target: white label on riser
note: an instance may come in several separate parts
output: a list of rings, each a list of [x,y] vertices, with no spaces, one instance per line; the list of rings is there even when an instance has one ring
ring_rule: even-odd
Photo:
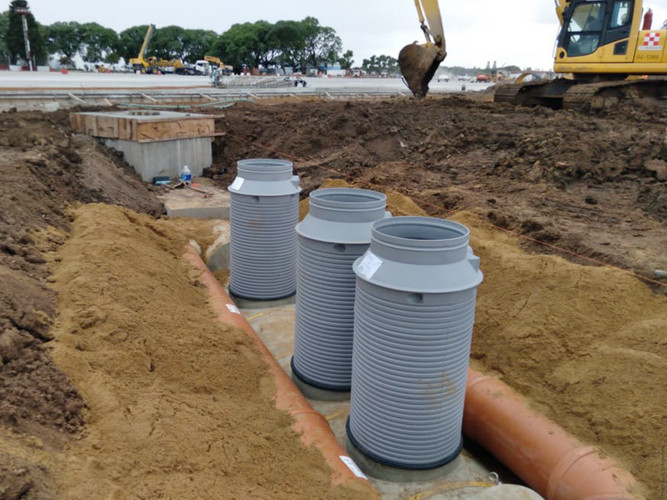
[[[365,279],[370,280],[382,265],[383,261],[378,257],[370,251],[367,251],[362,260],[357,268],[357,272]]]
[[[243,185],[245,179],[241,177],[236,177],[232,184],[231,183],[230,189],[236,190],[240,190]]]

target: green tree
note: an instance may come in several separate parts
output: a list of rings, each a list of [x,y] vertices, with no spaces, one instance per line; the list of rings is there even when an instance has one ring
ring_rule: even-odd
[[[0,64],[5,65],[10,64],[10,52],[7,45],[6,41],[6,37],[9,25],[9,11],[4,12],[0,13]]]
[[[20,60],[26,61],[26,55],[22,19],[22,14],[16,12],[17,9],[29,9],[27,0],[13,0],[10,4],[9,9],[6,42],[9,51],[11,62],[16,63]],[[31,50],[35,64],[45,64],[47,59],[47,54],[40,27],[31,13],[26,14]]]
[[[342,42],[333,28],[322,26],[316,18],[312,17],[307,17],[302,22],[305,35],[305,49],[302,58],[302,66],[309,64],[316,68],[322,64],[335,62],[338,58],[338,55],[342,49]]]
[[[82,56],[84,61],[91,62],[102,61],[109,55],[114,52],[118,44],[118,36],[113,29],[106,28],[96,23],[87,23],[80,26],[80,39],[83,52]]]
[[[377,60],[377,56],[373,55],[368,59],[363,59],[362,64],[362,69],[367,72],[376,72],[378,67]]]
[[[273,30],[273,25],[265,21],[258,21],[254,23],[235,24],[219,37],[214,47],[214,52],[222,58],[226,63],[234,66],[235,70],[239,70],[243,67],[257,67],[261,65],[267,66],[275,64],[275,60],[279,53],[278,41]]]
[[[272,37],[277,46],[278,52],[275,62],[283,68],[288,67],[296,68],[300,66],[299,59],[299,55],[303,53],[305,49],[305,35],[303,27],[301,23],[297,21],[279,21],[272,27]]]
[[[398,62],[396,58],[386,55],[378,55],[380,56],[373,55],[368,59],[364,59],[362,63],[362,69],[368,72],[381,73],[386,72],[387,74],[398,73]]]
[[[182,56],[190,61],[194,61],[203,59],[205,55],[211,55],[212,53],[213,47],[218,37],[217,33],[213,31],[195,29],[197,30],[187,29],[183,36],[183,52]]]
[[[61,54],[60,60],[62,64],[72,64],[72,60],[75,55],[80,49],[82,44],[80,31],[82,26],[76,22],[57,22],[45,27],[44,34],[46,48],[49,54]]]
[[[148,49],[148,54],[153,55],[166,60],[179,59],[184,57],[184,44],[185,30],[178,26],[173,25],[157,29]]]
[[[340,64],[342,69],[349,70],[352,66],[354,64],[353,55],[353,51],[349,50],[347,50],[338,60],[339,64]]]

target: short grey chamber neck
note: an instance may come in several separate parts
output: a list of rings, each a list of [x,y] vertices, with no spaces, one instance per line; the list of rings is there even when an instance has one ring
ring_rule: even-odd
[[[309,195],[309,214],[318,219],[337,222],[348,222],[352,223],[371,222],[381,219],[385,216],[386,198],[384,194],[374,191],[352,188],[327,188],[314,191]]]
[[[373,224],[370,250],[374,254],[383,259],[405,264],[437,265],[454,263],[466,259],[468,254],[469,231],[464,225],[448,220],[426,217],[397,217],[379,221]]]

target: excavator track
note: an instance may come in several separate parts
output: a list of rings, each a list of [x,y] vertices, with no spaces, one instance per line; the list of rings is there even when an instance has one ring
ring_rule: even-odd
[[[522,87],[521,85],[513,84],[501,84],[496,85],[494,93],[494,102],[499,103],[517,104],[517,95]]]
[[[608,110],[617,107],[620,103],[625,101],[648,100],[656,106],[667,106],[667,79],[652,79],[650,80],[628,80],[608,82],[581,84],[576,85],[567,90],[563,97],[563,108],[589,111]]]
[[[667,79],[662,78],[642,80],[620,80],[592,83],[586,83],[578,80],[562,79],[551,80],[544,82],[531,82],[524,84],[505,84],[497,86],[493,101],[525,106],[543,105],[554,109],[574,109],[584,111],[612,109],[622,102],[637,100],[650,101],[653,106],[667,107]]]

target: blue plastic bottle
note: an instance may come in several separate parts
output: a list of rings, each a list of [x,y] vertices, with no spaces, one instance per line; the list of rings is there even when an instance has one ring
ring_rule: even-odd
[[[181,177],[180,179],[182,183],[187,184],[191,184],[192,178],[191,172],[188,166],[186,164],[182,169],[181,173]]]

